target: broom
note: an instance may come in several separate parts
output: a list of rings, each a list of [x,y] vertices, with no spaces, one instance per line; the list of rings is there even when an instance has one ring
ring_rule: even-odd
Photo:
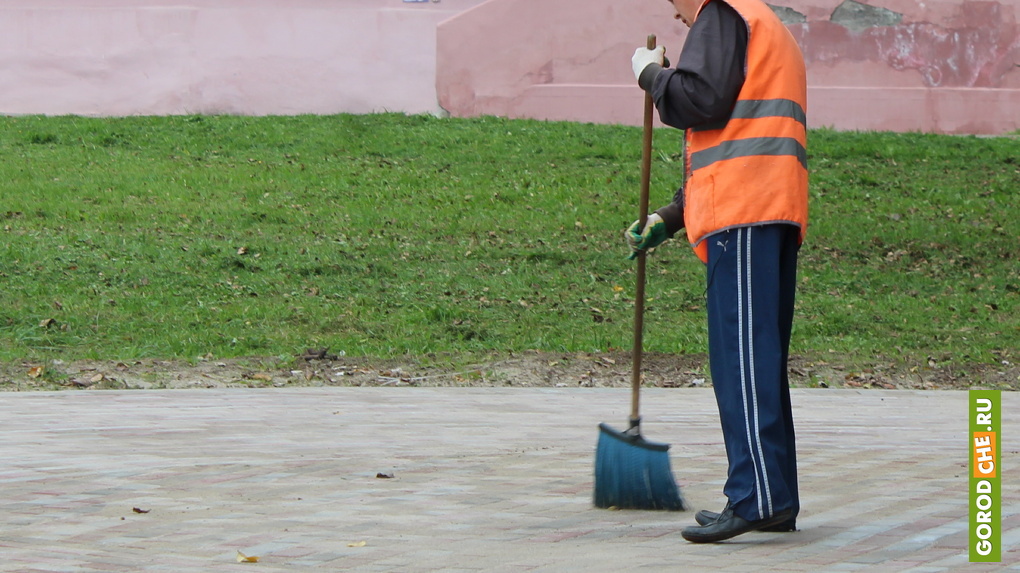
[[[688,509],[673,476],[668,453],[668,444],[647,441],[641,436],[639,406],[641,371],[646,255],[642,252],[637,255],[637,267],[632,376],[631,411],[628,430],[620,432],[601,422],[595,458],[594,506],[602,508],[661,510],[683,510]],[[652,135],[653,103],[650,95],[646,94],[644,105],[644,124],[641,184],[638,228],[643,230],[648,214]],[[647,39],[648,50],[656,48],[656,36],[650,35]]]

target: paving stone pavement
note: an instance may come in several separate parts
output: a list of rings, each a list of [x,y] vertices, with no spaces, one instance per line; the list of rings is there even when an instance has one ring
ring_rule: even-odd
[[[803,509],[795,534],[751,533],[717,545],[692,545],[680,539],[679,530],[693,521],[693,512],[610,511],[591,505],[594,448],[600,421],[623,428],[630,406],[626,389],[398,388],[305,388],[262,390],[80,391],[3,394],[0,398],[0,572],[236,571],[566,572],[577,571],[988,571],[1020,568],[1019,471],[1012,462],[1020,426],[1020,396],[1003,393],[1003,562],[992,565],[967,564],[967,393],[950,391],[794,390]],[[712,392],[707,389],[647,389],[642,394],[645,436],[671,444],[672,467],[687,500],[697,508],[721,509],[725,460]],[[260,558],[259,563],[237,563],[237,551]]]

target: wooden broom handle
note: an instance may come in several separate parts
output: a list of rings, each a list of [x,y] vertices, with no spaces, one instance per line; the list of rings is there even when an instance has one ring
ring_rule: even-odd
[[[640,421],[640,395],[643,337],[643,325],[646,273],[646,252],[640,252],[637,258],[633,355],[632,362],[632,403],[630,419],[631,427],[636,428]],[[650,94],[646,92],[644,100],[643,137],[641,172],[641,183],[639,203],[639,232],[643,230],[648,218],[651,157],[653,135],[652,131],[654,103]],[[656,48],[656,35],[647,36],[647,47],[650,51]]]

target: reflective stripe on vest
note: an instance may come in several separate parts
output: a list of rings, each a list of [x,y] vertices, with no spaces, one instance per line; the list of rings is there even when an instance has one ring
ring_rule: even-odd
[[[770,117],[788,117],[806,126],[806,114],[803,108],[797,102],[786,99],[773,99],[769,100],[746,100],[737,102],[729,119],[746,119]],[[692,128],[694,132],[716,130],[724,128],[727,122],[723,121]]]
[[[692,171],[700,169],[719,161],[749,156],[795,156],[806,169],[807,165],[806,150],[800,142],[792,138],[762,138],[751,138],[725,142],[709,149],[691,154],[690,161]]]

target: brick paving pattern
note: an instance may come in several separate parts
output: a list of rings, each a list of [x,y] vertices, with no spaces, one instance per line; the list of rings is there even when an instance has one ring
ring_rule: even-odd
[[[0,488],[0,572],[233,571],[567,572],[576,571],[995,571],[1020,568],[1019,471],[1011,460],[1020,430],[1020,397],[1003,393],[1003,563],[985,566],[967,563],[967,397],[965,392],[794,390],[803,506],[798,533],[752,533],[716,545],[692,545],[680,539],[679,530],[693,521],[693,512],[604,511],[591,505],[593,458],[599,421],[623,428],[629,408],[627,389],[378,388],[306,388],[273,390],[112,391],[4,394],[0,400]],[[644,432],[649,439],[670,443],[673,468],[686,499],[699,509],[720,510],[725,461],[712,392],[706,389],[650,389],[643,392]],[[259,563],[237,563],[237,551],[260,558]]]

